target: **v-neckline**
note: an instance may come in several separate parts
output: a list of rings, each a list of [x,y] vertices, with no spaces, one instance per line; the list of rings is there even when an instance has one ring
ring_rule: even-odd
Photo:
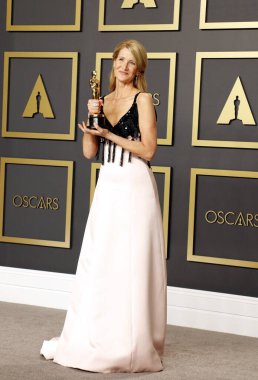
[[[106,116],[104,112],[104,114],[106,119],[113,129],[114,128],[121,122],[121,121],[126,115],[127,114],[130,112],[133,107],[135,103],[133,103],[126,113],[122,116],[120,118],[117,122],[113,125]]]
[[[105,116],[106,119],[112,128],[115,128],[121,121],[126,115],[127,114],[128,114],[136,103],[135,98],[136,98],[136,94],[137,95],[141,92],[139,92],[135,94],[133,102],[129,109],[128,108],[127,112],[124,113],[117,122],[113,125],[106,116],[104,112],[104,106],[103,108],[103,112]]]

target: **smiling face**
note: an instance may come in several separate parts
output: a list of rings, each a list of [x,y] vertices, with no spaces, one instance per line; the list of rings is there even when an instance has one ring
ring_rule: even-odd
[[[130,39],[119,42],[115,47],[113,54],[113,63],[112,68],[109,79],[109,88],[112,93],[116,88],[117,84],[128,83],[136,88],[140,91],[145,92],[147,91],[147,85],[144,74],[147,64],[147,53],[145,48],[139,41]],[[133,80],[137,77],[137,81]]]
[[[133,83],[134,79],[137,74],[138,71],[135,58],[131,52],[128,48],[122,48],[119,52],[117,58],[114,60],[113,64],[114,74],[116,78],[116,80],[124,84],[126,84]]]

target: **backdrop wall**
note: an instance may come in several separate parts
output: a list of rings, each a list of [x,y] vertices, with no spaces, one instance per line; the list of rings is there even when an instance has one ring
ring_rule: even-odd
[[[2,101],[2,128],[0,142],[1,161],[0,184],[0,266],[71,274],[75,272],[90,204],[90,192],[94,188],[97,167],[82,157],[81,135],[75,124],[86,118],[86,103],[90,96],[89,79],[92,70],[97,67],[102,85],[102,94],[107,93],[107,74],[111,64],[110,55],[116,43],[123,39],[132,38],[138,39],[145,45],[149,55],[149,70],[147,77],[158,115],[159,148],[152,163],[159,187],[167,244],[168,285],[172,286],[254,297],[258,295],[257,271],[258,267],[258,204],[257,197],[258,181],[257,146],[258,136],[257,59],[258,20],[254,19],[258,6],[256,1],[174,0],[163,0],[135,2],[114,0],[98,1],[53,0],[49,1],[19,0],[9,1],[0,0],[0,84],[3,88]]]

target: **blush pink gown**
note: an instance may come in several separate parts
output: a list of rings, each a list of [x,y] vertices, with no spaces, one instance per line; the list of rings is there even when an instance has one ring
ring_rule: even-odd
[[[124,152],[124,166],[119,165],[121,148],[117,145],[115,162],[106,162],[101,167],[92,205],[90,211],[84,236],[70,303],[61,335],[44,342],[40,352],[44,357],[64,366],[77,368],[88,371],[107,373],[114,372],[130,372],[161,371],[166,327],[166,262],[164,252],[164,245],[162,219],[157,188],[153,173],[145,161],[133,155],[128,163],[128,151]],[[107,156],[107,142],[104,155]]]

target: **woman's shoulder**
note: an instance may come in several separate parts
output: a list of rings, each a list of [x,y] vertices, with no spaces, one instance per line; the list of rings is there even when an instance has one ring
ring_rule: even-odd
[[[144,92],[140,92],[137,98],[137,101],[138,103],[147,104],[151,102],[152,104],[152,94],[150,93]]]
[[[153,106],[153,102],[152,95],[150,93],[144,92],[140,92],[138,96],[137,97],[137,104],[140,108],[145,107]]]
[[[153,104],[153,100],[152,95],[151,93],[144,92],[140,92],[137,98],[137,107],[139,112],[143,115],[153,115],[153,117],[157,119],[156,112],[156,110]]]

